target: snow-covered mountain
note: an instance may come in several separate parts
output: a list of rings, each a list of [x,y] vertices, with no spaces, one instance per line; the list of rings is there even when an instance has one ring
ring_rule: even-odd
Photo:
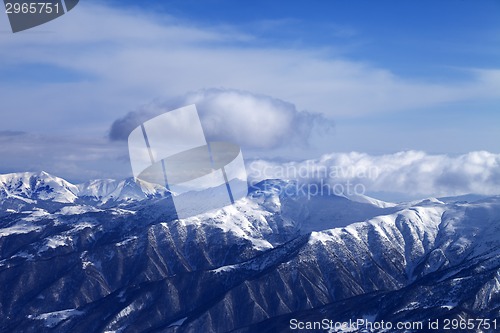
[[[170,197],[164,189],[153,188],[142,195],[130,181],[96,181],[76,186],[46,174],[12,174],[1,176],[1,204],[10,203],[0,214],[0,284],[0,332],[290,332],[290,320],[347,322],[358,319],[366,319],[372,322],[421,322],[426,325],[429,321],[470,320],[488,319],[491,327],[477,326],[468,332],[496,332],[500,323],[500,197],[482,198],[476,201],[431,199],[396,205],[369,198],[349,198],[330,195],[308,197],[288,190],[294,183],[278,180],[268,180],[252,186],[248,196],[227,207],[182,220],[176,219]],[[383,332],[379,329],[366,330],[352,325],[340,331],[358,332]],[[426,332],[426,330],[392,329],[385,332]],[[13,200],[32,200],[29,204],[13,206]],[[434,332],[451,332],[442,326]],[[339,331],[327,328],[310,331]]]
[[[171,194],[165,187],[140,181],[139,183],[130,178],[121,181],[108,179],[91,181],[81,184],[73,184],[42,171],[38,173],[29,172],[21,173],[15,173],[0,175],[0,206],[3,210],[20,211],[36,207],[42,207],[50,211],[72,203],[81,203],[102,206],[113,206],[151,198],[167,197]]]
[[[107,203],[111,201],[118,202],[126,201],[142,200],[153,197],[163,197],[168,195],[169,191],[164,187],[154,184],[147,183],[139,180],[137,182],[132,178],[128,178],[120,181],[114,180],[95,180],[77,185],[78,189],[78,196],[81,198],[88,198],[103,204]]]
[[[51,175],[43,171],[39,173],[32,173],[28,172],[22,173],[15,173],[0,175],[0,199],[13,198],[31,202],[31,200],[49,200],[61,203],[74,203],[79,192],[78,187],[60,178]]]

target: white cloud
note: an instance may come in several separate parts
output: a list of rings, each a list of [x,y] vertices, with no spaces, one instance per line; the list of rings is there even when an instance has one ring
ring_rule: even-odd
[[[369,192],[390,192],[416,196],[435,196],[458,195],[470,193],[489,195],[500,194],[500,154],[495,154],[484,151],[478,151],[453,157],[445,155],[432,155],[419,151],[406,151],[393,154],[376,156],[354,152],[350,153],[340,153],[323,155],[320,159],[286,163],[282,164],[262,160],[254,161],[248,165],[249,177],[254,181],[273,178],[294,179],[304,182],[318,182],[322,180],[328,184],[349,184],[353,187],[358,183]]]
[[[141,123],[154,116],[185,105],[196,104],[207,139],[211,141],[227,141],[236,143],[245,148],[262,149],[271,149],[290,145],[306,147],[313,130],[316,134],[328,132],[333,126],[333,122],[320,115],[297,110],[294,104],[264,95],[257,95],[243,91],[227,89],[206,89],[187,94],[174,100],[163,103],[158,102],[145,106],[140,110],[132,112],[114,122],[110,131],[110,138],[114,140],[126,140],[130,132]]]

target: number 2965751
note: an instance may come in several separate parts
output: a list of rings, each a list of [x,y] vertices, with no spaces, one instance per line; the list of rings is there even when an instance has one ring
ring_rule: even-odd
[[[6,2],[5,5],[6,11],[5,9],[6,14],[46,14],[59,13],[61,9],[59,3],[45,2],[26,2],[22,3],[18,2]]]

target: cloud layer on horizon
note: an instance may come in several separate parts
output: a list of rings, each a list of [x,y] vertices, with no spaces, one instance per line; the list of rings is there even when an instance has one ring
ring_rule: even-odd
[[[283,163],[264,159],[246,161],[249,179],[251,183],[266,179],[294,179],[304,183],[322,182],[332,185],[350,183],[352,187],[359,183],[368,193],[387,192],[400,194],[402,198],[413,198],[450,196],[470,193],[488,195],[500,195],[500,155],[484,151],[476,151],[455,156],[430,154],[420,151],[403,151],[394,154],[376,155],[355,152],[326,154],[317,159]],[[0,152],[3,162],[0,168],[0,173],[32,171],[45,171],[73,182],[82,182],[98,178],[113,178],[118,179],[132,176],[126,143],[122,141],[111,142],[105,138],[87,139],[38,135],[26,133],[0,133]]]
[[[357,152],[327,154],[318,159],[299,162],[279,163],[262,160],[252,161],[248,166],[249,178],[254,182],[261,180],[274,178],[296,180],[300,182],[309,183],[322,182],[330,185],[350,183],[352,187],[358,184],[368,192],[384,192],[399,193],[416,197],[435,196],[435,197],[461,195],[470,193],[488,195],[500,195],[500,155],[484,151],[477,151],[457,156],[439,155],[433,155],[420,151],[405,151],[396,153],[376,156]]]
[[[35,172],[44,171],[63,178],[71,182],[83,182],[91,179],[110,178],[125,178],[131,176],[131,171],[127,148],[125,144],[111,142],[106,138],[83,138],[76,135],[52,135],[17,132],[0,131],[0,155],[2,162],[0,166],[0,173],[24,172],[31,171]]]

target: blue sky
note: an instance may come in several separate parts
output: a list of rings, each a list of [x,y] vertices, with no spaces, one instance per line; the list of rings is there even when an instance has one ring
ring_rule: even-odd
[[[390,154],[412,150],[452,156],[483,150],[500,154],[500,1],[230,1],[88,1],[84,1],[63,17],[28,31],[12,34],[5,15],[0,17],[0,138],[2,142],[0,172],[43,169],[76,180],[99,177],[121,177],[130,175],[126,143],[126,125],[116,137],[109,133],[117,122],[129,125],[185,103],[195,102],[203,107],[203,116],[213,123],[212,114],[231,119],[231,123],[221,123],[220,131],[234,126],[233,139],[243,146],[246,157],[276,160],[299,160],[317,158],[324,154],[357,151],[373,155]],[[238,133],[246,133],[252,123],[256,129],[243,139]]]
[[[339,54],[357,60],[367,61],[377,66],[388,67],[397,74],[431,78],[438,80],[448,80],[464,74],[455,69],[468,67],[481,68],[498,67],[500,47],[500,35],[499,31],[500,5],[499,1],[387,1],[383,2],[366,0],[353,3],[348,1],[226,1],[212,0],[202,2],[190,0],[186,1],[150,1],[141,5],[202,26],[225,25],[235,27],[258,37],[257,43],[295,47],[331,47],[333,55]],[[111,3],[139,8],[136,1],[112,1]]]

